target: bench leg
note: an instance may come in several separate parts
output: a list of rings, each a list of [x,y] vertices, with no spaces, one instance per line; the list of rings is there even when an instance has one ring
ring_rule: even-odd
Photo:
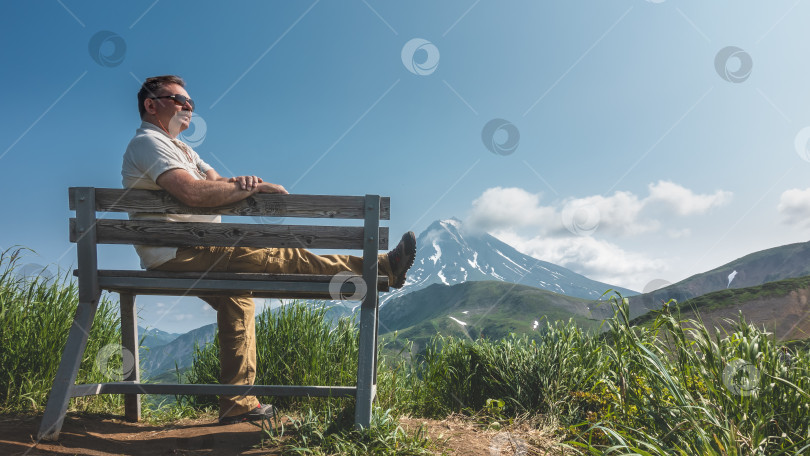
[[[372,403],[376,393],[376,356],[377,306],[365,306],[361,306],[359,337],[359,352],[356,399],[355,420],[355,428],[368,428],[370,424],[372,411]]]
[[[68,336],[66,344],[40,426],[37,438],[41,440],[57,440],[59,435],[71,397],[71,388],[75,383],[83,354],[88,340],[90,330],[97,308],[97,303],[79,302],[76,314]]]
[[[140,382],[138,340],[137,317],[135,303],[135,296],[132,294],[120,294],[121,333],[122,339],[123,381]],[[125,420],[132,422],[136,422],[140,420],[141,412],[140,394],[129,394],[124,396]]]

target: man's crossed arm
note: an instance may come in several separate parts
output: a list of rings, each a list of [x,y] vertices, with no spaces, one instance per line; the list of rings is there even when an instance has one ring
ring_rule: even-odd
[[[158,177],[156,183],[187,206],[196,207],[213,207],[227,205],[244,199],[256,193],[275,193],[288,194],[287,190],[283,186],[266,182],[256,176],[241,176],[229,178],[221,177],[215,170],[211,169],[206,174],[206,180],[197,180],[186,171],[182,169],[177,168],[165,172]]]

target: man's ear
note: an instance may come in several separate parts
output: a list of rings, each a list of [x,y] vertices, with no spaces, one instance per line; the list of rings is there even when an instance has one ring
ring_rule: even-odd
[[[150,98],[145,98],[144,103],[145,112],[152,115],[156,114],[157,110],[155,104],[155,100]]]

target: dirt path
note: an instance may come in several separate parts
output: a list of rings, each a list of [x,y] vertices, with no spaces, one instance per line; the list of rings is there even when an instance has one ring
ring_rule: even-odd
[[[40,421],[39,417],[0,416],[0,455],[76,455],[99,456],[122,455],[143,456],[170,455],[214,455],[219,456],[280,454],[279,448],[261,448],[261,430],[248,422],[221,427],[212,420],[184,420],[168,424],[158,425],[125,422],[113,417],[69,415],[65,421],[58,442],[36,442],[35,435]],[[540,431],[529,429],[516,429],[510,432],[486,430],[463,420],[453,418],[443,421],[404,418],[401,423],[404,428],[411,431],[424,425],[428,434],[435,443],[433,450],[436,454],[496,456],[560,454],[555,448],[552,440],[542,437]]]

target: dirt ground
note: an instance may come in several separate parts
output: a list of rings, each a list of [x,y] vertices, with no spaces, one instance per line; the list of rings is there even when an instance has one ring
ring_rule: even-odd
[[[80,455],[97,456],[120,455],[215,455],[220,456],[281,454],[279,447],[261,447],[262,433],[258,427],[249,423],[220,426],[214,419],[198,420],[185,420],[159,425],[126,422],[114,417],[93,415],[67,415],[58,442],[36,442],[36,435],[40,418],[28,416],[0,416],[0,455]],[[434,446],[430,449],[436,454],[498,456],[527,455],[563,455],[549,436],[549,431],[539,430],[527,424],[512,427],[508,430],[485,429],[466,419],[451,417],[442,421],[410,418],[403,418],[400,425],[411,433],[423,425]]]

